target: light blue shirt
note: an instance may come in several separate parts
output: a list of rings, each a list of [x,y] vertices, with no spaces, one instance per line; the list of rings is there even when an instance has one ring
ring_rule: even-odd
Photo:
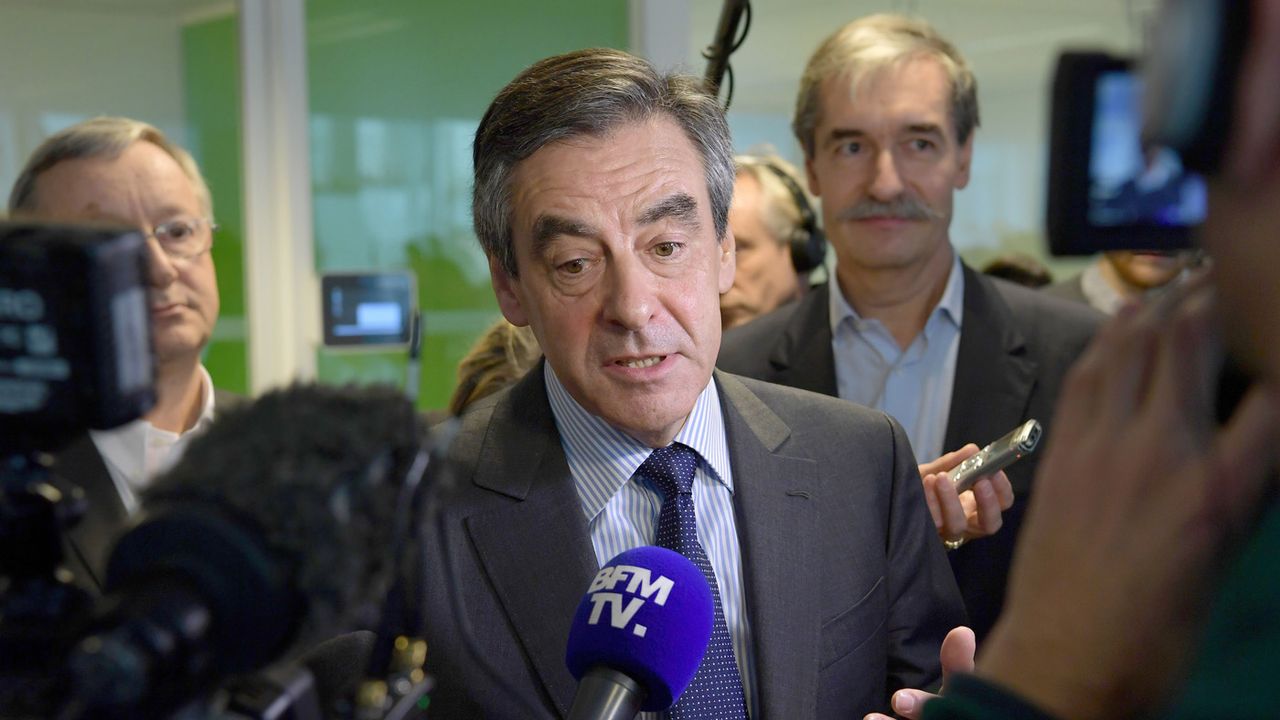
[[[543,369],[549,400],[589,529],[599,566],[626,550],[655,543],[658,515],[664,497],[655,486],[635,474],[652,449],[583,409],[570,395],[546,363]],[[721,405],[714,379],[703,390],[675,440],[692,448],[701,456],[692,487],[698,538],[711,562],[751,716],[755,716],[755,676],[739,543],[733,509],[733,481]],[[643,713],[642,718],[664,718],[666,713]]]
[[[904,427],[918,462],[928,462],[955,448],[943,448],[954,382],[963,311],[964,279],[959,258],[953,255],[953,265],[942,296],[930,315],[923,330],[906,349],[901,349],[889,331],[879,320],[862,318],[847,301],[836,283],[831,284],[829,295],[833,353],[839,397],[886,412]]]

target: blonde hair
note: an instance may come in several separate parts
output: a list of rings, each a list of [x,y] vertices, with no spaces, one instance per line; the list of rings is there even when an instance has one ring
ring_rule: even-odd
[[[457,372],[458,384],[449,403],[449,413],[459,415],[473,403],[514,383],[536,365],[543,354],[537,340],[530,328],[515,326],[503,319],[499,319],[484,332],[460,363]]]
[[[812,55],[802,75],[792,126],[793,132],[809,158],[814,154],[814,134],[822,113],[820,92],[822,84],[830,77],[844,76],[850,81],[850,91],[855,92],[862,79],[877,71],[921,57],[934,58],[945,69],[951,85],[951,103],[950,114],[958,142],[963,144],[979,124],[976,79],[964,58],[954,46],[925,21],[894,14],[877,14],[850,22],[826,38]]]
[[[38,204],[36,189],[38,176],[63,161],[87,158],[115,158],[136,142],[150,142],[172,157],[195,187],[198,199],[206,216],[211,217],[213,212],[212,200],[208,187],[191,155],[168,139],[162,131],[147,123],[123,117],[97,117],[71,126],[47,138],[32,154],[16,180],[9,199],[9,211],[14,214],[33,212]]]

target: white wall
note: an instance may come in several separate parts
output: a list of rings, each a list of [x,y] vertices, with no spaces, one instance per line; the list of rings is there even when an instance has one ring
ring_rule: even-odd
[[[0,0],[0,196],[0,211],[5,207],[12,184],[30,152],[48,135],[80,120],[100,114],[121,114],[155,123],[179,143],[185,143],[182,72],[179,24],[177,16],[122,10],[108,11],[57,8],[11,0]]]

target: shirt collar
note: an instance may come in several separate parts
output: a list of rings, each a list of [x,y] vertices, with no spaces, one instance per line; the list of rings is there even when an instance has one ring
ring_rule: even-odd
[[[589,521],[599,514],[609,500],[634,474],[653,450],[585,409],[569,394],[548,363],[544,363],[544,377],[550,405],[584,511]],[[674,440],[697,450],[710,476],[734,492],[723,416],[716,384],[713,377],[699,395],[688,418]]]
[[[213,420],[215,408],[213,384],[207,369],[200,365],[199,370],[202,383],[202,401],[201,412],[192,428],[182,433],[173,433],[153,427],[147,420],[140,418],[111,430],[89,430],[90,434],[108,466],[115,469],[133,489],[139,489],[147,485],[152,479],[147,467],[147,443],[151,437],[165,438],[171,443],[187,439],[208,426]]]
[[[930,316],[932,318],[939,315],[951,321],[958,330],[962,325],[963,312],[964,280],[963,267],[958,254],[952,250],[953,261],[943,293]],[[865,321],[856,311],[844,296],[834,276],[829,283],[829,319],[833,337],[837,334],[841,325],[847,321],[855,329],[859,329]]]

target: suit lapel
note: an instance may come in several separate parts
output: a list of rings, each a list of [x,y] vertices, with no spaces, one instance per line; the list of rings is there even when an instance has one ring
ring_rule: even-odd
[[[770,354],[770,362],[776,373],[775,381],[781,384],[833,396],[837,393],[829,313],[829,295],[831,284],[827,283],[814,288],[800,300],[793,317]]]
[[[467,518],[466,527],[479,558],[516,635],[553,703],[562,715],[567,714],[577,687],[566,668],[564,657],[569,628],[579,601],[598,567],[587,525],[547,400],[541,370],[535,368],[496,407],[479,455],[475,484],[518,501]]]
[[[1013,320],[1012,314],[992,282],[964,266],[965,282],[963,318],[951,404],[943,452],[954,450],[969,442],[982,446],[1004,435],[1024,417],[1035,382],[1036,364],[1026,354],[1026,345]]]
[[[79,435],[55,455],[53,470],[56,484],[66,493],[74,486],[82,489],[87,503],[86,513],[65,535],[71,556],[66,559],[83,569],[85,578],[100,590],[104,588],[107,560],[114,541],[127,522],[127,514],[118,491],[102,458],[87,431]]]
[[[819,494],[816,466],[812,460],[786,456],[775,452],[790,435],[790,428],[736,377],[716,372],[722,399],[730,454],[734,475],[736,520],[744,568],[748,612],[751,623],[761,717],[813,717],[816,711],[819,647],[822,618],[820,605],[821,569],[818,565]]]

